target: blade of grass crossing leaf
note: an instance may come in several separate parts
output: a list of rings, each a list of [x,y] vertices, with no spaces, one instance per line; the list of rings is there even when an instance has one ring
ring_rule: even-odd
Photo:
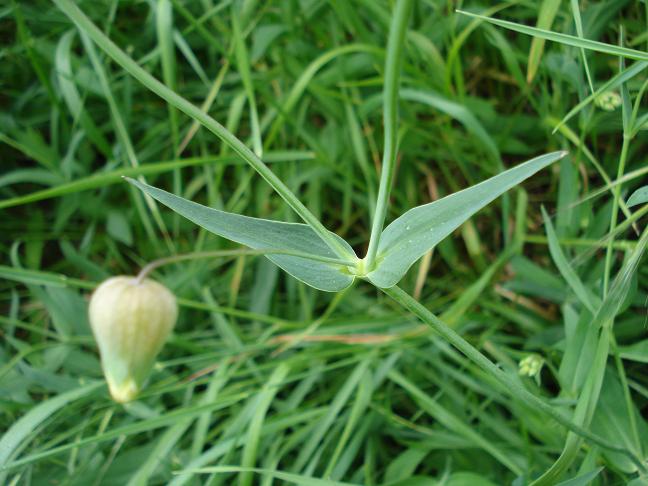
[[[327,414],[321,419],[307,441],[302,447],[293,465],[292,470],[296,472],[301,471],[312,457],[316,449],[330,430],[333,423],[338,417],[344,406],[345,407],[351,396],[358,386],[360,379],[364,376],[373,357],[369,356],[361,361],[351,373],[330,404]]]
[[[551,255],[556,266],[565,280],[572,289],[582,304],[592,313],[594,313],[596,305],[589,292],[571,266],[561,248],[552,223],[544,207],[542,209],[543,218],[545,223],[547,238]]]
[[[361,378],[357,389],[356,396],[343,431],[336,444],[335,449],[330,459],[327,467],[323,475],[325,477],[330,477],[343,451],[354,431],[358,426],[360,420],[364,415],[370,403],[373,389],[371,383],[369,370],[367,370],[364,377]]]
[[[174,30],[173,35],[173,39],[175,44],[183,55],[192,68],[201,80],[206,86],[210,85],[209,79],[192,49],[183,36],[178,30]]]
[[[146,486],[149,482],[156,470],[178,443],[191,424],[194,419],[194,417],[186,418],[171,426],[156,440],[155,445],[146,459],[130,478],[126,486]]]
[[[204,468],[194,470],[195,473],[209,473],[207,474],[218,473],[243,472],[256,473],[262,475],[269,475],[276,478],[298,486],[359,486],[358,484],[335,481],[296,474],[280,471],[256,468],[248,468],[233,466],[217,466]]]
[[[577,33],[579,38],[584,38],[584,34],[583,29],[582,22],[578,0],[571,0],[571,8]],[[582,60],[589,86],[592,93],[595,91],[585,51],[585,49],[581,47],[580,49],[581,55]]]
[[[613,194],[615,185],[601,164],[589,149],[572,129],[564,124],[559,126],[558,131],[568,140],[579,149],[592,164],[606,184],[606,188]],[[631,213],[622,199],[619,203],[621,209],[626,217],[627,218],[631,218]],[[546,119],[546,123],[551,126],[559,125],[559,121],[555,118],[549,116]],[[639,234],[638,229],[636,234]]]
[[[512,396],[518,399],[531,408],[534,408],[544,413],[569,430],[574,432],[596,444],[606,449],[615,451],[625,455],[642,471],[647,470],[641,460],[632,452],[624,448],[615,445],[597,435],[590,432],[567,418],[542,399],[538,397],[519,384],[517,380],[511,377],[432,313],[397,286],[379,289],[389,296],[406,309],[410,311],[465,355],[469,359],[497,381]]]
[[[586,106],[594,101],[596,97],[607,91],[610,91],[615,89],[622,84],[628,81],[636,76],[648,67],[648,61],[639,61],[634,63],[629,67],[624,69],[615,75],[595,90],[587,97],[571,109],[555,126],[552,133],[555,133],[561,129],[563,125]]]
[[[448,94],[456,92],[460,95],[464,93],[462,71],[459,65],[459,57],[461,49],[470,36],[479,26],[484,21],[480,19],[475,19],[468,24],[452,41],[446,60],[446,71],[445,76],[446,80],[445,87]],[[484,12],[489,16],[501,10],[510,6],[513,2],[505,2],[492,7]],[[453,75],[458,78],[453,89],[452,82]]]
[[[637,246],[615,280],[610,291],[597,311],[592,321],[592,326],[596,329],[601,329],[595,355],[587,381],[580,396],[574,413],[573,422],[580,426],[588,427],[594,414],[603,382],[604,375],[611,342],[613,338],[612,329],[615,317],[624,301],[629,290],[632,276],[636,271],[648,243],[648,227],[643,233]],[[561,457],[532,485],[536,486],[548,486],[556,483],[575,459],[583,437],[573,432],[569,432]]]
[[[457,10],[458,13],[483,20],[508,29],[528,35],[576,47],[581,47],[590,50],[637,60],[648,61],[648,53],[636,50],[605,43],[577,37],[569,35],[527,26],[516,23],[488,17],[460,10]]]
[[[535,77],[544,51],[545,39],[538,37],[533,38],[528,58],[527,82],[531,83]],[[560,6],[561,0],[543,0],[540,7],[537,24],[537,28],[545,30],[550,29]]]
[[[400,73],[404,49],[404,42],[408,23],[413,4],[412,0],[399,0],[396,4],[392,22],[390,26],[385,67],[383,98],[383,119],[384,139],[380,181],[374,217],[372,222],[371,233],[365,263],[367,270],[373,269],[385,220],[396,162],[398,131],[398,108]]]
[[[277,176],[244,144],[214,119],[161,83],[144,70],[96,27],[80,9],[70,0],[53,0],[56,4],[78,27],[95,41],[108,55],[145,86],[166,101],[193,118],[197,120],[229,146],[258,172],[277,192],[286,202],[322,239],[339,257],[349,257],[348,251],[299,200]]]
[[[6,467],[18,452],[28,445],[23,441],[37,429],[42,422],[49,418],[59,410],[67,405],[71,402],[81,399],[103,386],[103,382],[94,382],[80,387],[61,394],[47,400],[34,407],[13,424],[3,435],[0,441],[0,471]],[[4,482],[5,474],[0,472],[0,478],[0,482]]]
[[[619,205],[625,203],[621,197],[621,185],[617,185],[612,190],[613,199],[610,220],[609,230],[611,234],[606,251],[603,279],[603,297],[607,295],[614,250],[612,246],[615,237],[614,233],[617,224]],[[630,137],[629,133],[630,129],[631,103],[627,83],[622,83],[621,88],[623,129],[623,140],[618,164],[616,180],[620,180],[624,173],[630,147]],[[619,71],[623,70],[624,66],[624,61],[621,57],[619,60]]]
[[[236,156],[225,156],[223,157],[197,157],[158,162],[152,162],[142,165],[98,173],[50,188],[0,201],[0,209],[12,207],[57,197],[82,191],[100,188],[123,181],[123,177],[130,177],[160,174],[175,169],[207,164],[228,165],[242,163]],[[269,163],[290,161],[311,160],[314,155],[309,152],[282,152],[266,153],[265,161]]]
[[[258,448],[262,427],[266,418],[266,414],[277,392],[278,392],[290,369],[287,363],[281,363],[272,374],[256,399],[256,403],[254,415],[250,422],[246,439],[242,455],[242,466],[245,468],[252,467],[257,463]],[[238,482],[240,486],[250,486],[254,477],[250,471],[241,471]]]
[[[580,475],[576,477],[559,483],[555,486],[587,486],[593,483],[596,478],[604,468],[600,467],[588,472]]]
[[[208,431],[210,427],[211,419],[212,415],[208,410],[197,418],[191,448],[191,458],[199,456],[205,445]],[[212,377],[205,393],[202,397],[202,403],[206,404],[214,401],[219,393],[225,385],[229,379],[228,374],[229,369],[228,364],[224,361],[218,368]]]
[[[88,136],[99,150],[108,158],[112,157],[110,145],[87,112],[84,108],[83,102],[74,82],[74,76],[72,72],[71,59],[71,45],[76,32],[74,29],[65,33],[58,42],[56,48],[55,60],[57,80],[62,96],[76,122],[78,120]]]
[[[94,48],[94,46],[86,34],[80,30],[80,36],[86,51],[97,76],[99,83],[110,108],[111,117],[115,126],[116,135],[124,151],[128,163],[134,168],[140,165],[125,124],[119,108],[115,100],[105,71]],[[175,246],[168,236],[166,226],[159,213],[156,203],[150,198],[145,197],[143,198],[150,210],[156,222],[160,232],[163,236],[168,248],[171,252],[175,252]],[[157,241],[148,214],[142,204],[141,196],[132,192],[133,199],[142,222],[149,236],[155,241]]]
[[[225,60],[222,66],[213,82],[208,93],[208,94],[200,108],[203,112],[208,113],[210,110],[221,88],[224,79],[229,70],[230,64],[228,60]],[[179,156],[184,150],[199,129],[201,125],[198,121],[193,120],[190,127],[178,148],[178,152],[175,156]]]
[[[404,88],[400,90],[400,98],[410,101],[414,101],[425,104],[438,110],[459,121],[466,129],[470,133],[480,140],[486,150],[491,156],[501,171],[502,169],[501,159],[499,150],[495,142],[472,112],[463,105],[445,98],[433,92]]]
[[[163,82],[172,90],[176,91],[176,62],[173,38],[173,12],[170,0],[158,0],[156,6],[155,14],[156,20],[156,31],[158,44],[159,48]],[[177,109],[173,106],[167,103],[167,107],[171,136],[172,154],[177,154],[179,145],[179,125]],[[173,170],[173,192],[181,195],[183,186],[180,170]],[[177,238],[179,230],[179,218],[174,213],[173,218],[173,233]]]
[[[426,412],[442,425],[452,431],[463,436],[476,446],[486,451],[511,471],[517,475],[522,474],[523,470],[519,465],[510,460],[509,455],[505,452],[499,449],[490,441],[476,432],[473,427],[466,424],[461,419],[441,405],[435,400],[412,383],[396,370],[391,370],[388,375],[390,379],[406,390],[421,407]]]
[[[125,435],[127,436],[144,432],[148,433],[152,430],[168,426],[190,417],[195,417],[208,410],[215,410],[224,408],[240,402],[248,396],[246,393],[224,396],[209,404],[181,408],[165,414],[141,420],[131,424],[114,428],[99,434],[81,439],[75,442],[70,442],[34,453],[21,459],[15,460],[5,465],[8,470],[27,464],[33,463],[41,460],[73,449],[91,444],[113,440]],[[98,383],[97,387],[104,383]]]
[[[241,77],[248,100],[250,111],[250,121],[252,137],[252,142],[254,153],[261,158],[263,151],[263,145],[261,139],[261,133],[258,116],[257,105],[253,83],[248,53],[243,36],[238,15],[239,11],[233,3],[232,12],[232,30],[234,47],[237,63],[238,71]]]
[[[335,48],[323,54],[310,63],[303,71],[281,104],[279,110],[269,110],[263,118],[261,124],[263,128],[272,122],[265,141],[266,147],[272,145],[286,120],[286,116],[290,114],[314,77],[326,64],[343,55],[359,52],[364,52],[380,54],[380,50],[373,46],[364,44],[350,44]]]

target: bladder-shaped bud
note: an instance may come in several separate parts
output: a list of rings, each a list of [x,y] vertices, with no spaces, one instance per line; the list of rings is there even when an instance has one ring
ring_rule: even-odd
[[[108,384],[111,395],[115,401],[122,403],[130,401],[138,394],[154,363],[155,359],[175,324],[178,312],[175,296],[165,287],[159,283],[149,279],[140,280],[130,276],[118,276],[107,279],[96,289],[91,298],[89,308],[89,315],[91,327],[100,352],[103,371]]]

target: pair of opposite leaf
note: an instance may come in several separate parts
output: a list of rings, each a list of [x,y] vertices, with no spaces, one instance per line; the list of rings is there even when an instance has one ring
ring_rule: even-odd
[[[319,290],[337,292],[349,287],[357,276],[365,278],[379,288],[388,288],[396,285],[414,263],[475,213],[499,196],[545,167],[565,156],[567,152],[559,151],[537,157],[468,188],[433,202],[410,209],[387,226],[381,234],[375,266],[363,275],[353,266],[361,262],[349,244],[339,236],[332,233],[347,251],[348,265],[320,260],[340,258],[317,234],[311,227],[305,224],[282,222],[244,216],[210,208],[132,179],[128,181],[167,207],[214,234],[257,250],[267,250],[269,259],[295,278]],[[273,251],[290,251],[302,255],[272,254]],[[304,254],[313,256],[319,260],[307,258]]]
[[[113,400],[124,403],[133,400],[142,388],[156,357],[175,324],[178,312],[175,297],[169,290],[152,280],[126,276],[109,278],[96,289],[90,301],[89,314],[92,329],[100,349],[102,366]],[[132,183],[163,204],[212,233],[252,248],[269,251],[291,251],[296,254],[268,253],[267,257],[294,277],[313,287],[326,291],[340,291],[351,285],[358,274],[358,259],[350,245],[339,236],[334,235],[348,254],[349,265],[325,261],[340,258],[310,226],[248,217],[214,209],[192,202],[157,188],[129,179]],[[410,209],[385,228],[381,236],[375,268],[362,276],[383,289],[396,285],[412,264],[477,211],[507,190],[563,156],[566,152],[555,152],[538,157],[471,187],[431,203]]]

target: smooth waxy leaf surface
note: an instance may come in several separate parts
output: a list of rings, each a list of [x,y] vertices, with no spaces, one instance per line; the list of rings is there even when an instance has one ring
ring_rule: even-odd
[[[463,223],[471,216],[503,193],[550,164],[565,156],[566,152],[561,151],[540,156],[464,190],[452,194],[437,201],[414,208],[406,212],[386,227],[381,237],[375,269],[367,275],[370,281],[380,288],[388,288],[394,286],[404,275],[412,264]]]
[[[337,259],[337,256],[309,225],[282,222],[244,216],[210,208],[128,178],[129,182],[172,210],[209,231],[230,240],[258,250],[285,250],[305,255],[299,256],[280,254],[270,254],[264,255],[294,277],[310,286],[323,291],[341,291],[353,283],[354,276],[349,274],[346,265],[323,261],[317,259]],[[352,248],[340,237],[332,233],[348,251],[350,262],[356,258]]]
[[[628,207],[632,207],[638,205],[648,202],[648,185],[642,187],[638,189],[632,194],[628,200],[627,205]]]

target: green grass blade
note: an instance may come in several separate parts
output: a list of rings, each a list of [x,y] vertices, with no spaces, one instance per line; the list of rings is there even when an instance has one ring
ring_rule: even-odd
[[[281,363],[277,367],[261,390],[256,398],[255,408],[254,414],[250,422],[242,455],[242,464],[243,468],[249,468],[254,466],[257,462],[259,443],[263,426],[267,412],[274,398],[284,381],[290,369],[286,363]],[[239,478],[239,486],[249,486],[252,484],[253,476],[251,471],[241,471]]]
[[[31,434],[35,431],[42,422],[49,418],[59,410],[73,401],[78,400],[90,394],[103,385],[103,382],[94,382],[80,387],[61,394],[47,400],[34,407],[17,421],[5,432],[0,440],[0,472],[4,469],[17,451],[24,447],[23,441]],[[0,479],[5,475],[0,473]]]
[[[261,131],[259,121],[256,98],[252,78],[249,57],[239,20],[237,8],[232,7],[232,29],[234,49],[238,68],[248,100],[250,112],[250,122],[253,150],[258,157],[262,157],[263,151],[263,146],[261,138]]]
[[[0,200],[0,209],[7,208],[58,197],[83,191],[101,188],[110,185],[123,182],[123,177],[130,177],[160,174],[177,169],[208,164],[227,165],[240,163],[238,159],[233,156],[216,157],[208,156],[147,163],[143,165],[99,173],[67,183],[21,196],[17,196],[9,199]],[[308,160],[312,160],[314,155],[310,152],[283,152],[266,153],[265,159],[266,163]]]
[[[330,247],[337,255],[344,258],[349,256],[348,251],[299,200],[281,180],[244,144],[218,122],[156,79],[143,69],[94,25],[90,19],[70,0],[54,0],[57,6],[85,33],[116,62],[146,87],[172,105],[198,121],[210,131],[216,135],[249,164],[269,183],[286,202]]]
[[[508,29],[525,34],[575,47],[581,48],[642,61],[648,61],[648,53],[636,50],[592,40],[584,39],[578,37],[546,30],[531,27],[516,23],[488,17],[460,10],[457,10],[458,13],[483,20]]]
[[[527,82],[531,83],[535,77],[538,70],[544,49],[545,39],[539,37],[535,37],[532,41],[528,57]],[[543,0],[540,7],[536,28],[546,30],[550,29],[560,6],[561,0]]]

